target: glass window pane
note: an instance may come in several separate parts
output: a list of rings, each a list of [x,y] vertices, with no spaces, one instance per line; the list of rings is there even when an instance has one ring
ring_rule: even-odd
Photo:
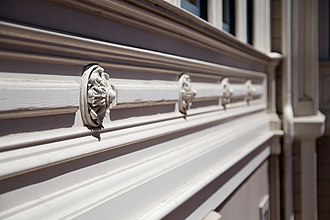
[[[223,30],[233,35],[235,35],[235,0],[223,0]]]
[[[181,7],[194,14],[199,17],[204,18],[202,19],[207,20],[207,0],[181,0]]]
[[[181,0],[181,7],[194,14],[199,17],[200,15],[200,1],[198,0],[193,1],[185,0]]]
[[[197,0],[187,0],[188,2],[196,6],[197,6]]]
[[[247,42],[252,45],[253,43],[253,10],[254,12],[253,7],[253,0],[247,0]]]

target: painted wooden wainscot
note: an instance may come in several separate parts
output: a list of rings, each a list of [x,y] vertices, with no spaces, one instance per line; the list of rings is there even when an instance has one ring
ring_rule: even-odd
[[[244,64],[232,65],[144,48],[139,48],[132,45],[127,46],[84,34],[70,33],[58,28],[29,25],[1,20],[0,25],[0,135],[0,219],[204,219],[220,219],[221,213],[214,211],[224,202],[263,164],[267,166],[269,156],[275,152],[281,132],[278,127],[273,126],[276,116],[269,108],[272,86],[268,84],[269,75],[276,66],[272,58],[250,47],[234,48],[227,58],[239,63],[246,58]],[[179,26],[186,24],[175,22],[164,31],[164,23],[154,23],[158,17],[164,16],[162,22],[166,21],[164,14],[153,14],[152,7],[146,15],[142,13],[148,7],[122,1],[96,1],[94,7],[102,7],[106,21],[122,19],[123,24],[137,23],[149,16],[148,22],[137,25],[142,30],[155,30],[155,34],[163,30],[165,37],[176,36]],[[214,42],[217,50],[226,49],[225,44],[205,32],[224,34],[209,27],[199,33],[194,27],[184,26],[183,34],[192,34],[192,39],[203,36],[205,44],[195,41],[190,43],[204,49]],[[81,10],[88,1],[62,3],[55,1],[40,5],[52,5],[85,16],[100,16]],[[124,18],[111,11],[125,7],[121,13],[135,11]],[[137,21],[129,18],[138,14],[142,15]],[[174,7],[163,1],[163,7]],[[238,40],[223,37],[229,42]],[[255,64],[257,68],[243,68]],[[259,206],[255,210],[259,217]],[[113,3],[116,7],[108,8]],[[195,24],[201,21],[191,21]]]

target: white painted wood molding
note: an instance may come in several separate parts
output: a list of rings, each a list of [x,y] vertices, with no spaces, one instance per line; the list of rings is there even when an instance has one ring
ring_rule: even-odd
[[[24,140],[25,139],[16,140],[12,140],[9,146],[3,146],[7,151],[0,153],[0,160],[1,167],[0,172],[0,179],[29,170],[40,169],[40,168],[64,161],[72,160],[84,156],[102,151],[108,150],[132,143],[142,142],[157,137],[175,133],[218,121],[222,121],[226,119],[239,117],[242,114],[251,114],[256,112],[263,111],[265,106],[261,105],[251,106],[245,110],[237,109],[233,109],[230,113],[215,111],[208,113],[194,115],[184,119],[181,117],[170,120],[166,120],[156,123],[148,124],[140,126],[132,126],[122,130],[120,125],[117,132],[117,137],[122,137],[115,141],[112,137],[112,132],[107,132],[106,128],[104,134],[102,134],[102,141],[100,142],[95,138],[91,136],[92,132],[86,132],[86,134],[79,132],[81,137],[76,137],[72,135],[72,138],[67,140],[55,142],[54,139],[50,139],[48,143],[38,145],[38,142],[34,142],[35,147],[31,148],[23,148],[19,150],[9,151],[10,147],[15,147],[16,143]],[[33,145],[34,137],[30,138],[29,138]],[[91,144],[95,145],[95,147],[91,148]],[[62,137],[68,138],[64,136],[62,132]],[[145,132],[148,130],[153,132]],[[155,118],[158,116],[152,116]]]
[[[112,82],[115,88],[117,95],[113,108],[135,107],[140,106],[171,104],[178,102],[179,93],[179,89],[178,82],[172,81],[148,80],[141,80],[119,79],[112,79]]]
[[[177,82],[170,81],[148,80],[136,80],[112,79],[112,82],[116,90],[117,94],[113,108],[119,108],[139,106],[158,105],[176,103],[178,100],[180,90]],[[192,87],[196,90],[196,94],[193,99],[196,100],[207,100],[218,99],[223,97],[223,90],[219,83],[209,83],[191,82]],[[240,84],[233,84],[232,86],[234,90],[231,97],[234,98],[241,98],[242,102],[247,95],[247,89],[244,83]],[[253,97],[261,97],[265,92],[265,88],[261,85],[254,85],[255,89]]]
[[[66,65],[83,66],[91,62],[90,57],[98,58],[101,54],[103,59],[116,59],[126,64],[124,65],[103,63],[101,64],[111,76],[112,71],[129,71],[141,74],[174,75],[178,76],[183,72],[174,70],[179,66],[183,69],[188,69],[189,75],[196,77],[203,77],[209,81],[217,82],[225,76],[241,79],[242,84],[234,84],[235,92],[234,96],[243,98],[246,94],[244,82],[247,78],[256,83],[256,96],[265,94],[265,84],[266,74],[260,72],[247,70],[186,58],[155,52],[108,43],[23,26],[1,21],[0,26],[3,32],[0,42],[12,44],[18,46],[24,45],[32,51],[42,49],[46,54],[27,54],[22,51],[0,51],[0,57],[6,59]],[[140,107],[151,105],[168,104],[177,103],[179,95],[178,81],[153,80],[155,81],[143,80],[120,79],[112,78],[113,84],[118,94],[113,108],[119,110],[123,108]],[[79,128],[71,128],[54,132],[50,131],[34,132],[30,134],[17,134],[17,138],[1,137],[1,150],[16,149],[66,139],[92,135],[91,131]],[[157,117],[149,116],[140,120],[116,122],[106,123],[107,128],[104,132],[115,129],[132,127],[143,124],[148,124],[180,117],[176,112],[162,115]],[[205,100],[221,98],[222,91],[219,83],[205,83],[192,81],[192,85],[198,90],[195,100]],[[78,83],[80,79],[74,78],[61,85],[59,78],[56,78],[59,86],[68,86],[63,90],[68,90],[72,83],[77,89],[65,94],[65,98],[59,101],[69,100],[75,100],[74,109],[68,109],[71,113],[77,112],[79,92]],[[222,106],[206,107],[189,110],[189,115],[199,114],[222,110]],[[242,113],[248,111],[250,107],[242,103],[228,104],[227,109],[240,107]],[[265,106],[264,95],[263,98],[252,101],[249,105]],[[60,108],[55,111],[45,111],[44,116],[50,113],[61,114]],[[60,50],[61,56],[57,55]],[[63,107],[64,112],[68,110]],[[91,53],[91,49],[96,52]],[[7,114],[2,117],[7,118]],[[40,75],[41,79],[45,77]]]
[[[276,135],[269,127],[267,108],[267,71],[271,61],[270,57],[250,47],[207,23],[162,0],[134,1],[115,0],[111,1],[64,1],[55,1],[54,5],[78,12],[84,17],[97,12],[96,19],[100,18],[125,25],[187,43],[191,49],[195,47],[224,57],[223,65],[196,59],[111,43],[117,42],[77,33],[71,35],[58,28],[45,30],[4,21],[0,21],[0,45],[10,45],[1,47],[0,58],[5,63],[19,63],[18,68],[9,68],[0,73],[0,97],[13,93],[15,99],[8,99],[6,104],[0,107],[0,119],[13,119],[20,123],[21,117],[44,116],[55,114],[71,114],[69,125],[36,130],[30,129],[15,133],[16,126],[0,137],[0,182],[1,186],[0,203],[0,219],[42,219],[46,218],[61,219],[90,219],[101,218],[110,213],[110,219],[160,219],[179,208],[182,204],[218,178],[224,176],[231,167],[239,165],[239,172],[233,175],[214,195],[191,214],[190,219],[201,219],[234,191],[270,154],[269,144]],[[84,65],[96,63],[105,70],[99,72],[104,85],[101,102],[101,114],[93,108],[98,94],[87,94],[95,78],[90,76],[81,80]],[[87,129],[81,117],[84,113],[82,106],[87,102],[88,115],[94,110],[98,122],[93,129]],[[226,77],[230,83],[229,96],[225,108],[220,101],[226,93],[220,82]],[[180,85],[180,77],[185,72],[191,79],[184,82]],[[217,8],[221,8],[220,1],[210,0]],[[186,102],[185,110],[180,112],[180,102]],[[86,95],[82,100],[83,104],[79,106],[80,94]],[[181,0],[167,0],[177,5]],[[46,72],[50,67],[55,67],[50,73]],[[30,64],[30,69],[25,69],[25,64]],[[103,114],[110,110],[110,117]],[[246,165],[239,163],[246,159]],[[246,81],[252,82],[248,87]]]
[[[118,61],[125,62],[125,65],[114,64],[110,65],[105,62],[99,63],[105,68],[124,69],[132,70],[132,66],[137,72],[146,71],[149,73],[168,74],[174,74],[178,76],[185,70],[190,75],[202,76],[207,78],[222,77],[227,76],[260,80],[266,77],[266,73],[248,70],[217,64],[173,55],[136,48],[78,37],[19,25],[6,22],[0,20],[0,25],[3,35],[0,39],[0,43],[10,43],[19,46],[24,46],[34,50],[42,48],[45,52],[41,57],[36,54],[28,55],[24,53],[19,53],[11,51],[0,51],[0,57],[8,59],[47,62],[57,64],[79,65],[83,66],[90,63],[100,58],[108,60],[113,59]],[[174,71],[172,70],[180,67],[180,71]],[[56,54],[61,51],[62,57]],[[48,45],[51,43],[57,46]],[[157,69],[153,66],[159,66]]]
[[[270,147],[268,146],[249,162],[243,169],[238,172],[230,179],[218,190],[197,209],[186,219],[192,220],[195,219],[200,219],[210,209],[215,208],[219,205],[218,204],[223,202],[234,190],[242,184],[241,179],[247,178],[250,175],[267,159],[270,154]],[[249,151],[251,149],[245,149]]]
[[[171,145],[165,143],[154,146],[159,150],[147,149],[144,153],[132,154],[129,160],[122,159],[117,162],[113,160],[78,171],[80,177],[73,178],[74,173],[52,180],[58,182],[61,188],[50,193],[34,195],[35,187],[44,187],[47,181],[23,190],[29,195],[29,202],[19,204],[15,199],[21,192],[14,191],[2,196],[1,200],[3,204],[0,214],[0,218],[20,217],[41,219],[50,211],[55,218],[87,217],[105,209],[111,212],[112,217],[118,219],[127,219],[139,216],[143,219],[159,219],[175,208],[243,158],[266,142],[274,135],[270,132],[261,133],[258,131],[268,129],[267,121],[261,119],[267,114],[263,111],[216,126],[196,133],[202,135],[198,138],[193,134],[171,141]],[[70,147],[69,142],[61,144],[53,144],[46,146],[40,146],[39,150],[46,149],[43,154],[37,153],[37,148],[26,149],[27,157],[18,155],[23,151],[3,153],[7,157],[6,161],[1,160],[2,167],[1,171],[10,169],[25,168],[38,162],[56,160],[59,155],[66,156],[81,149],[91,149],[91,144],[95,150],[100,151],[112,145],[126,147],[122,141],[129,143],[135,138],[141,139],[142,135],[149,136],[145,129],[137,128],[127,135],[128,130],[117,136],[110,135],[101,142],[96,141],[76,140]],[[216,119],[216,114],[198,116],[188,122],[183,120],[150,127],[154,135],[158,132],[163,135],[169,132],[177,132],[176,128],[188,129],[187,124],[191,126],[197,125],[202,122],[207,123]],[[229,188],[225,187],[222,196],[228,196],[266,158],[271,153],[268,147],[248,166],[239,173]],[[123,205],[120,201],[125,198],[132,201],[143,194],[145,198],[133,206],[129,205],[130,212],[123,212],[115,207]],[[163,191],[155,193],[149,193],[153,186],[161,187]],[[112,167],[110,172],[99,175],[100,169],[106,169],[106,167]],[[72,181],[76,181],[82,178],[85,180],[71,186]],[[218,138],[219,130],[223,130],[223,138]],[[256,122],[247,127],[245,122],[251,122]],[[241,133],[241,138],[237,139],[236,132]],[[201,212],[201,217],[205,216],[207,212]],[[12,167],[11,163],[22,166]],[[57,152],[51,146],[59,148]],[[196,172],[188,172],[193,168]],[[181,178],[172,178],[179,175]],[[10,158],[9,154],[15,157]],[[155,207],[155,203],[160,205]]]
[[[212,211],[208,213],[202,220],[219,220],[221,219],[221,215],[217,212],[216,211]]]
[[[35,78],[28,79],[6,78],[1,77],[0,84],[2,88],[0,92],[2,99],[0,109],[0,119],[27,117],[43,115],[61,114],[68,113],[74,113],[78,110],[79,104],[79,89],[80,85],[75,81],[59,80],[54,80]],[[116,91],[117,95],[111,108],[125,108],[146,106],[155,105],[174,104],[178,101],[179,93],[179,88],[177,82],[173,81],[112,79],[112,82]],[[218,99],[222,97],[223,93],[220,84],[210,83],[191,83],[197,92],[194,100],[203,100]],[[246,95],[246,89],[244,84],[235,84],[231,86],[235,89],[231,97],[243,99]],[[260,85],[256,85],[256,90],[255,97],[260,96],[264,94],[264,88]],[[28,75],[21,75],[22,78]]]
[[[148,4],[140,3],[146,10],[140,11],[138,7],[131,5],[119,0],[105,1],[93,1],[75,2],[66,0],[61,2],[72,7],[97,12],[101,12],[105,15],[108,15],[114,19],[149,30],[159,32],[176,38],[185,39],[190,39],[193,44],[209,49],[207,50],[224,51],[231,56],[237,56],[246,61],[252,62],[258,66],[267,64],[269,58],[264,54],[248,46],[244,43],[239,42],[225,32],[221,31],[205,21],[196,16],[191,16],[191,14],[186,11],[179,8],[180,0],[170,0],[171,4],[166,3],[168,2],[157,0],[149,0],[148,3],[155,4],[159,7],[164,9],[161,14],[160,10],[155,16],[153,10],[148,10]],[[114,17],[112,13],[120,15]],[[218,10],[220,7],[220,2],[217,6]],[[168,14],[163,14],[165,12],[171,12]],[[164,19],[169,17],[172,19]],[[252,52],[254,56],[250,56]],[[206,37],[207,35],[213,37]],[[214,0],[210,3],[214,3]]]
[[[186,58],[150,51],[113,44],[42,30],[18,25],[5,22],[0,22],[0,26],[3,31],[3,35],[0,39],[1,43],[10,43],[19,47],[22,46],[35,50],[41,49],[46,53],[42,55],[32,54],[27,55],[25,52],[1,51],[0,56],[5,59],[9,59],[58,64],[77,65],[84,66],[90,62],[90,57],[106,59],[115,59],[125,63],[125,65],[103,63],[101,64],[111,76],[111,70],[134,71],[151,74],[173,74],[178,76],[183,72],[173,70],[173,68],[187,69],[190,76],[203,77],[217,81],[224,76],[242,78],[258,82],[256,86],[263,85],[258,83],[265,81],[266,74],[259,72],[246,70],[212,63]],[[174,94],[174,81],[145,81],[123,80],[119,79],[114,83],[118,93],[113,108],[123,108],[172,103],[175,103],[178,99],[178,94]],[[210,96],[221,97],[217,92],[221,92],[215,85],[209,84],[202,85],[197,82],[196,86],[200,88],[200,94],[196,94],[196,99],[210,99]],[[243,88],[237,88],[233,95],[240,97],[245,93]],[[76,99],[74,92],[66,95],[68,99]],[[30,109],[34,106],[23,106]],[[69,112],[74,112],[75,110],[70,109]],[[91,53],[91,49],[96,52]],[[62,55],[58,55],[59,50]],[[152,89],[157,87],[157,91]],[[149,65],[153,65],[152,69]],[[153,94],[149,92],[153,90]],[[60,108],[62,104],[58,104]]]

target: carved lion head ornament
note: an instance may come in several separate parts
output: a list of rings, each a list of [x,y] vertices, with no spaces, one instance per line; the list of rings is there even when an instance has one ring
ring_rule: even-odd
[[[110,107],[113,101],[116,97],[115,87],[110,83],[110,76],[106,73],[105,73],[103,68],[96,64],[86,67],[84,72],[82,76],[81,95],[80,105],[81,113],[84,125],[88,127],[102,127],[103,120],[110,111]]]

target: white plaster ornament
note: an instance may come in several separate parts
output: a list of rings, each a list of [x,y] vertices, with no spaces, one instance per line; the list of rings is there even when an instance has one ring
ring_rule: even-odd
[[[102,127],[103,119],[108,115],[110,111],[110,107],[113,101],[116,97],[116,93],[114,87],[110,81],[110,76],[104,72],[104,69],[100,66],[96,64],[87,67],[82,76],[80,107],[81,111],[82,119],[85,126],[95,128]]]
[[[182,74],[180,78],[179,79],[179,84],[181,91],[180,90],[179,101],[179,109],[182,114],[187,114],[187,112],[190,108],[192,104],[194,96],[195,97],[197,93],[197,91],[196,90],[192,88],[190,76],[186,74]]]
[[[253,97],[256,93],[256,89],[253,85],[251,80],[247,80],[245,83],[246,91],[247,89],[246,96],[246,100],[249,105],[249,103],[252,99],[253,101]]]
[[[221,82],[221,84],[220,85],[223,91],[222,100],[221,98],[221,103],[225,108],[226,106],[226,105],[230,103],[230,99],[234,92],[234,89],[232,87],[228,78],[224,78]]]

